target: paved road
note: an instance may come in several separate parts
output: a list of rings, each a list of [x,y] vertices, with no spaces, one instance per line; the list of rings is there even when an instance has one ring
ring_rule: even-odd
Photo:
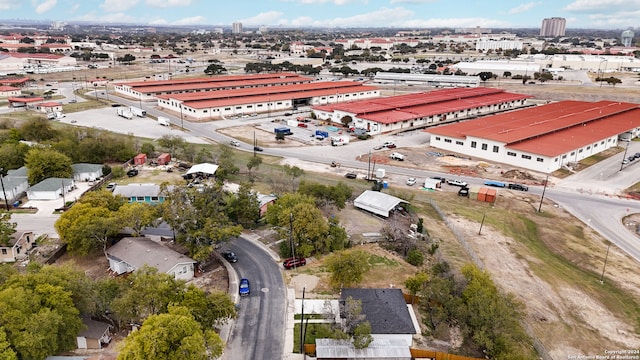
[[[249,296],[240,298],[238,316],[223,358],[227,360],[244,359],[266,360],[281,359],[283,355],[286,307],[285,288],[283,279],[278,265],[270,255],[257,245],[241,237],[230,243],[229,248],[237,254],[239,260],[233,266],[237,272],[239,278],[249,278],[251,292]]]

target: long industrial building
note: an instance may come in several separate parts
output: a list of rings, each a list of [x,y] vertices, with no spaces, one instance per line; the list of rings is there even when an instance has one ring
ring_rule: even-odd
[[[158,101],[157,105],[163,109],[177,113],[182,117],[197,119],[218,119],[228,117],[294,109],[300,106],[309,106],[336,103],[348,101],[376,98],[380,96],[379,88],[367,86],[359,82],[347,81],[337,82],[318,82],[290,85],[251,87],[220,91],[220,90],[161,95],[157,96]]]
[[[116,93],[142,101],[155,101],[158,95],[175,94],[198,92],[205,92],[219,90],[230,90],[235,89],[290,85],[310,83],[315,79],[305,77],[292,73],[269,73],[265,74],[239,75],[229,75],[205,77],[190,78],[166,80],[155,80],[117,83],[114,86]]]
[[[481,118],[469,121],[429,128],[431,146],[473,157],[524,168],[545,173],[550,173],[570,163],[576,162],[618,145],[619,136],[629,132],[636,135],[640,124],[640,105],[631,103],[604,101],[594,102],[563,101]]]
[[[415,128],[422,128],[440,123],[455,122],[514,109],[527,105],[528,95],[509,93],[497,88],[480,88],[462,88],[437,90],[347,103],[313,107],[314,112],[318,118],[341,124],[346,117],[355,128],[363,129],[372,134],[378,134]]]

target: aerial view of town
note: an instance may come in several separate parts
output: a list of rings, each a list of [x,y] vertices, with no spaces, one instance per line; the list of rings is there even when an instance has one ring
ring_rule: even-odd
[[[0,360],[141,360],[146,359],[317,360],[483,360],[640,359],[640,2],[634,0],[480,1],[408,0],[257,0],[226,4],[193,0],[35,0],[27,2],[0,1]]]

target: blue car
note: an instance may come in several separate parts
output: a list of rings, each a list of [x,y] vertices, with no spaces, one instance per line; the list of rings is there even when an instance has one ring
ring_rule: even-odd
[[[242,296],[248,296],[250,293],[250,289],[249,280],[245,278],[243,278],[240,280],[239,289],[239,295]]]

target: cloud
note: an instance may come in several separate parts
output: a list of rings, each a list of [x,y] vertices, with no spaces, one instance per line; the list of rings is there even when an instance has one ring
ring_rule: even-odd
[[[35,8],[35,12],[39,14],[45,13],[47,12],[56,6],[57,2],[57,0],[46,0],[40,3],[39,3],[35,0],[33,0],[32,3],[33,4]]]
[[[596,13],[605,10],[608,12],[626,11],[635,11],[640,10],[640,0],[577,0],[565,6],[563,10],[574,12]]]
[[[191,5],[192,1],[193,0],[145,0],[145,4],[149,6],[162,8],[171,7],[182,7]]]
[[[530,2],[528,3],[522,4],[516,7],[512,8],[507,12],[510,14],[516,14],[526,12],[537,6],[543,4],[540,2]]]
[[[588,15],[589,25],[596,28],[610,28],[631,27],[637,25],[637,20],[640,16],[640,10],[625,12],[611,14],[594,14]]]
[[[190,17],[177,20],[178,21],[171,22],[172,25],[198,25],[206,23],[206,18],[202,16],[193,16],[195,17]]]
[[[100,6],[104,11],[109,12],[120,12],[125,11],[137,5],[138,0],[106,0]]]
[[[20,7],[20,5],[17,1],[13,0],[0,0],[0,10],[7,10],[14,9]]]
[[[439,0],[391,0],[390,3],[391,4],[400,4],[404,3],[409,4],[423,4],[436,2]]]
[[[275,24],[282,23],[283,19],[282,18],[283,13],[278,11],[267,11],[269,12],[264,12],[250,18],[239,20],[242,24],[252,25]]]

